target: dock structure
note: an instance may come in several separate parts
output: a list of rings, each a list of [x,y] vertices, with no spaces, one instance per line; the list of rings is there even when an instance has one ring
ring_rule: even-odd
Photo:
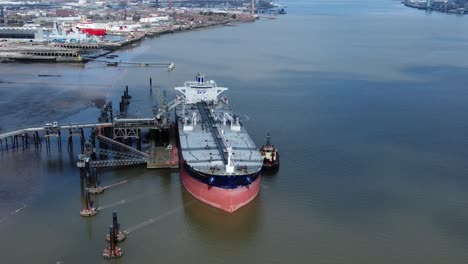
[[[80,129],[81,128],[95,128],[103,126],[112,126],[112,123],[81,123],[61,125],[59,127],[58,122],[55,126],[52,124],[47,124],[43,126],[37,126],[28,128],[24,128],[11,131],[3,133],[0,133],[0,139],[6,139],[10,137],[19,136],[25,134],[31,133],[31,134],[35,132],[50,131],[51,129],[58,130]]]
[[[141,61],[124,61],[118,60],[120,61],[110,60],[100,59],[87,56],[83,55],[82,58],[87,61],[103,62],[110,66],[114,66],[123,65],[130,66],[151,67],[165,67],[169,70],[167,71],[172,71],[176,65],[172,62],[161,62]]]
[[[85,203],[84,208],[80,211],[80,215],[84,217],[90,217],[96,215],[98,212],[96,208],[94,206],[94,202],[91,200],[89,191],[87,188],[85,191]]]
[[[95,150],[95,154],[115,157],[113,159],[99,160],[94,160],[90,163],[92,167],[106,167],[125,166],[141,164],[148,164],[147,168],[177,168],[178,164],[174,159],[176,153],[175,140],[171,139],[170,143],[163,147],[157,145],[154,139],[150,139],[149,149],[147,153],[140,150],[141,134],[141,130],[146,129],[155,130],[154,134],[169,133],[162,131],[170,129],[155,121],[150,118],[119,119],[115,118],[113,123],[92,123],[60,125],[56,124],[19,129],[3,133],[0,133],[0,150],[19,149],[19,148],[26,149],[33,143],[35,147],[39,147],[41,144],[41,134],[48,150],[51,148],[51,138],[57,138],[57,146],[61,149],[62,134],[68,131],[68,146],[72,146],[72,137],[79,137],[83,146],[84,144],[84,129],[95,129],[97,132],[96,138],[102,145],[106,145],[106,148],[100,148]],[[125,141],[131,139],[137,140],[137,148],[132,147],[117,140]],[[112,129],[113,138],[105,136],[104,129]]]
[[[122,231],[120,231],[120,223],[118,223],[117,217],[117,213],[115,210],[112,215],[113,217],[112,225],[113,229],[113,233],[114,243],[121,242],[126,239],[126,233]],[[110,242],[111,238],[112,238],[110,234],[107,234],[105,238],[106,240]]]
[[[26,29],[18,28],[12,29],[4,28],[0,28],[0,35],[6,36],[10,36],[13,40],[0,44],[0,62],[30,62],[53,63],[84,63],[88,61],[92,58],[100,57],[120,48],[141,40],[145,35],[144,33],[138,33],[130,38],[119,42],[103,42],[93,43],[63,42],[50,43],[42,40],[42,37],[36,38],[33,29]],[[37,39],[33,42],[26,42],[21,38]]]
[[[33,143],[36,149],[41,148],[43,140],[48,151],[51,151],[51,138],[56,138],[58,148],[61,152],[62,136],[68,132],[68,150],[73,152],[73,137],[79,137],[81,144],[81,153],[78,157],[77,165],[80,169],[80,174],[89,177],[94,174],[93,169],[98,168],[144,165],[149,169],[178,168],[178,152],[175,140],[175,130],[168,117],[168,112],[180,102],[174,101],[160,107],[161,111],[150,118],[136,118],[128,117],[127,109],[131,99],[127,86],[121,99],[119,113],[115,116],[110,101],[102,109],[97,123],[60,124],[56,122],[48,123],[44,125],[18,129],[7,132],[0,133],[0,151],[12,149],[26,149]],[[142,140],[148,135],[148,146],[146,150],[142,151]],[[90,138],[85,140],[85,130],[90,131]]]
[[[30,140],[31,136],[33,138],[33,142],[35,147],[41,146],[41,141],[39,133],[43,134],[45,139],[47,148],[51,147],[50,146],[50,137],[55,137],[59,139],[59,142],[61,142],[61,137],[62,131],[69,131],[69,142],[72,137],[78,135],[76,134],[82,135],[82,129],[87,128],[95,128],[103,126],[111,126],[113,123],[93,123],[75,124],[59,125],[55,122],[56,123],[49,123],[43,126],[37,126],[26,128],[17,129],[9,132],[0,133],[0,150],[9,149],[15,149],[19,148],[19,139],[22,138],[22,149],[28,148],[31,143]]]
[[[175,126],[170,126],[165,132],[159,133],[157,135],[150,137],[149,145],[149,150],[147,166],[148,169],[169,168],[179,168],[179,155],[175,140]],[[166,142],[166,144],[158,144],[161,138],[163,138],[162,142]],[[165,139],[162,137],[166,137]]]
[[[37,62],[82,62],[81,49],[73,48],[74,49],[69,48],[48,46],[31,46],[14,45],[0,48],[0,59],[4,61]]]
[[[109,242],[109,246],[104,249],[102,254],[105,259],[114,259],[122,257],[123,253],[121,248],[116,245],[116,240],[114,230],[115,229],[113,225],[112,224],[109,228],[109,238],[110,236]]]

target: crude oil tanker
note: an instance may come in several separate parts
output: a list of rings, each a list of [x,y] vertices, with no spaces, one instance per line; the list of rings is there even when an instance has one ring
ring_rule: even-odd
[[[176,107],[176,119],[180,159],[180,178],[188,192],[201,201],[212,206],[231,213],[252,201],[259,192],[261,179],[260,171],[264,162],[259,150],[235,114],[231,110],[226,96],[221,96],[228,88],[218,86],[213,80],[205,81],[205,76],[198,74],[195,81],[186,81],[183,87],[174,88],[182,94],[180,98],[181,103]]]

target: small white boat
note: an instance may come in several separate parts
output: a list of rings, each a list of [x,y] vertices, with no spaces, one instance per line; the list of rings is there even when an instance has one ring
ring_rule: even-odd
[[[172,63],[168,66],[168,71],[172,71],[174,69],[175,65],[176,64]]]

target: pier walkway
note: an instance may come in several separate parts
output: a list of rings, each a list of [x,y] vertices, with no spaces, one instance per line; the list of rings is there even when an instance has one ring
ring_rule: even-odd
[[[103,107],[97,123],[73,123],[63,124],[56,121],[40,126],[33,126],[0,133],[0,151],[9,150],[28,149],[30,145],[39,151],[44,140],[47,151],[51,151],[51,138],[56,138],[59,153],[62,148],[62,136],[67,132],[68,150],[73,153],[73,137],[80,137],[82,155],[78,155],[77,165],[83,172],[90,173],[91,168],[130,166],[144,164],[150,169],[178,168],[179,163],[174,128],[169,121],[169,117],[167,113],[171,108],[167,106],[163,107],[167,112],[150,117],[131,118],[127,114],[127,108],[131,98],[128,93],[127,85],[120,104],[120,112],[119,116],[114,117],[111,102]],[[85,139],[85,129],[89,129],[89,140]],[[142,143],[146,145],[145,138],[149,139],[147,146],[142,147]],[[97,139],[99,145],[95,144]]]
[[[8,132],[0,133],[0,151],[4,150],[3,145],[8,151],[10,140],[12,149],[18,149],[21,143],[23,149],[28,147],[31,135],[33,140],[35,147],[39,147],[41,140],[38,132],[44,135],[47,148],[50,149],[50,144],[49,137],[57,137],[59,148],[61,147],[61,134],[69,130],[68,141],[71,145],[71,136],[81,136],[82,148],[85,146],[83,129],[95,129],[95,136],[99,142],[107,146],[106,148],[96,148],[92,146],[83,157],[83,161],[90,157],[92,153],[102,155],[109,158],[89,160],[90,167],[95,168],[129,166],[141,164],[146,164],[148,168],[154,169],[163,168],[178,168],[178,152],[175,146],[174,131],[165,124],[156,118],[114,118],[113,122],[87,123],[80,123],[59,125],[58,122],[48,123],[43,126],[36,126],[18,129]],[[140,129],[164,130],[166,131],[170,130],[171,137],[168,146],[156,146],[155,142],[151,138],[148,152],[140,151],[141,134]],[[123,143],[131,139],[136,140],[137,144],[136,148]],[[104,135],[104,130],[107,130],[113,138]]]
[[[160,66],[165,67],[170,67],[168,66],[175,64],[172,62],[143,62],[145,61],[139,62],[126,61],[118,60],[107,60],[94,58],[87,56],[82,56],[84,60],[94,61],[98,62],[109,63],[117,65],[117,64],[126,65],[146,66],[148,67],[151,66],[156,67]]]
[[[89,128],[108,127],[114,125],[111,123],[85,123],[83,124],[78,124],[58,125],[54,126],[53,124],[40,127],[32,127],[19,129],[7,132],[1,133],[0,134],[0,140],[5,139],[9,137],[20,136],[29,133],[44,131],[51,130],[57,131],[60,130],[72,129]]]

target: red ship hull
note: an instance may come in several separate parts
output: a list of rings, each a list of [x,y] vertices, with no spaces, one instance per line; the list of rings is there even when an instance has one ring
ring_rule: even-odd
[[[187,191],[196,198],[201,201],[216,208],[232,213],[250,202],[256,197],[260,190],[261,175],[258,176],[251,184],[233,189],[227,189],[208,185],[193,178],[184,168],[183,159],[180,159],[180,177]]]
[[[80,31],[89,35],[98,36],[102,36],[106,35],[106,30],[104,29],[85,28],[80,28]]]

